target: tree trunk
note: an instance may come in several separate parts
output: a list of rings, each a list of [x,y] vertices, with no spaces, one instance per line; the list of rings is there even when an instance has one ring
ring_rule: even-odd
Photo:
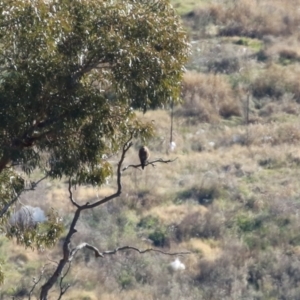
[[[63,270],[67,262],[67,260],[68,259],[64,258],[60,260],[60,261],[57,268],[54,273],[44,285],[42,286],[40,296],[40,300],[47,300],[48,298],[48,293],[49,291],[57,281]]]
[[[10,160],[8,157],[3,156],[0,160],[0,173],[2,172],[5,167],[6,167]]]

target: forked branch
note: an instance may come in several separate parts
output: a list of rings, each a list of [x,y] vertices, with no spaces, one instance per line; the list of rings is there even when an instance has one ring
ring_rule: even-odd
[[[122,189],[121,175],[122,173],[122,165],[126,154],[132,145],[133,134],[131,134],[129,139],[125,142],[122,148],[122,152],[117,168],[117,188],[116,192],[107,197],[90,204],[89,202],[83,205],[78,204],[74,199],[71,188],[72,188],[72,182],[69,178],[69,197],[72,204],[77,208],[74,214],[73,219],[69,228],[67,235],[63,244],[63,256],[52,275],[41,288],[40,300],[47,300],[49,291],[57,281],[61,275],[66,264],[71,262],[74,256],[81,248],[85,247],[91,250],[95,251],[96,248],[88,244],[84,244],[83,246],[70,249],[70,244],[72,236],[77,232],[76,228],[75,228],[80,216],[81,212],[87,209],[97,207],[121,195]],[[61,292],[65,293],[67,289],[63,289]]]
[[[44,273],[47,265],[48,265],[50,264],[45,264],[42,268],[40,274],[38,278],[35,278],[35,277],[32,279],[33,283],[33,285],[30,290],[28,294],[28,300],[31,300],[31,297],[36,287],[40,282],[44,276]]]
[[[132,145],[133,132],[123,146],[121,154],[117,167],[117,187],[115,193],[101,199],[93,203],[88,203],[81,205],[73,198],[72,189],[72,181],[70,177],[69,182],[69,197],[72,204],[76,209],[70,226],[63,245],[63,257],[59,262],[53,274],[41,288],[40,300],[47,300],[49,291],[57,281],[61,277],[60,286],[60,299],[70,286],[63,286],[62,282],[69,270],[72,261],[78,251],[84,248],[86,248],[94,252],[95,257],[103,257],[106,255],[110,255],[115,254],[120,251],[132,250],[140,253],[155,252],[161,253],[167,255],[175,256],[187,254],[191,252],[178,252],[172,253],[150,248],[143,250],[130,246],[119,247],[113,250],[101,252],[94,246],[87,243],[83,243],[71,249],[70,244],[72,236],[78,231],[75,228],[80,216],[81,212],[85,210],[97,207],[111,200],[120,196],[122,191],[122,172],[130,167],[136,168],[142,165],[130,165],[122,169],[122,165],[124,161],[126,154]],[[152,164],[153,168],[155,163],[169,163],[175,160],[164,160],[160,158],[156,160],[147,162],[146,165]],[[67,271],[63,276],[62,274],[66,264],[70,265]]]

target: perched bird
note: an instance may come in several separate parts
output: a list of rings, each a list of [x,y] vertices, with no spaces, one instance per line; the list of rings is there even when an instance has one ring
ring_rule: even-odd
[[[146,146],[142,146],[139,151],[139,156],[141,163],[142,169],[144,169],[145,164],[149,158],[150,157],[150,153],[148,148]]]

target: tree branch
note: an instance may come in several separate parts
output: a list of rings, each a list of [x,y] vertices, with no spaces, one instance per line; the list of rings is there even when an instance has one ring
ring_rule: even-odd
[[[71,284],[66,284],[68,285],[63,286],[63,281],[65,277],[66,277],[69,272],[71,266],[71,262],[70,261],[67,269],[67,270],[64,275],[61,276],[60,283],[60,294],[57,300],[63,299],[62,298],[62,297],[67,291],[71,286]]]
[[[63,270],[66,264],[72,260],[77,251],[85,247],[91,250],[96,251],[94,247],[88,244],[78,245],[80,246],[71,250],[70,247],[70,242],[72,237],[77,231],[75,228],[81,213],[84,210],[96,207],[101,205],[117,197],[121,194],[122,190],[121,173],[122,175],[122,165],[126,154],[132,145],[133,132],[130,137],[123,145],[121,157],[118,163],[117,172],[117,191],[113,194],[91,204],[87,203],[81,206],[82,205],[77,204],[73,197],[71,189],[71,179],[69,179],[69,198],[73,205],[77,207],[67,235],[64,242],[63,247],[63,256],[57,265],[56,269],[52,275],[41,288],[40,300],[47,300],[49,291],[57,281]]]
[[[69,182],[68,189],[69,193],[70,197],[69,195],[70,200],[74,206],[77,206],[75,207],[80,208],[80,205],[78,204],[77,203],[73,198],[73,196],[71,188],[72,186],[71,181],[71,177],[69,178]]]
[[[78,251],[84,248],[86,248],[94,252],[96,258],[97,257],[104,257],[102,253],[95,247],[87,243],[81,243],[81,244],[74,248],[72,250],[70,254],[70,255],[69,261],[71,261],[75,256]]]
[[[57,281],[67,263],[71,263],[77,252],[82,249],[86,248],[94,252],[95,257],[103,257],[106,255],[111,255],[123,250],[133,250],[142,254],[148,252],[156,252],[168,255],[182,255],[191,253],[189,252],[179,252],[171,253],[156,249],[149,248],[144,250],[141,250],[135,247],[127,246],[119,247],[113,250],[101,252],[95,247],[87,243],[83,243],[72,249],[70,249],[70,244],[72,236],[78,231],[75,228],[81,213],[84,210],[97,207],[119,196],[122,191],[122,172],[130,167],[138,167],[142,165],[130,165],[122,169],[122,165],[124,161],[126,154],[132,145],[132,140],[134,133],[132,131],[128,140],[124,144],[122,150],[120,159],[117,166],[117,189],[115,193],[91,204],[89,202],[84,205],[80,205],[74,200],[71,188],[72,186],[71,177],[69,180],[69,184],[68,188],[70,201],[77,208],[76,210],[63,245],[63,257],[59,262],[53,274],[41,288],[40,300],[47,300],[49,291]],[[146,165],[150,164],[155,167],[154,163],[169,163],[175,160],[164,160],[160,158],[156,160],[148,162]],[[62,287],[62,281],[66,274],[62,278],[60,287],[61,289],[60,300],[62,295],[66,292],[69,287],[70,286]]]
[[[5,169],[7,165],[10,161],[9,157],[3,156],[0,160],[0,174],[3,170],[4,169]]]
[[[133,144],[131,141],[133,137],[133,132],[130,137],[124,145],[122,150],[122,154],[118,164],[117,171],[117,189],[116,193],[113,194],[100,200],[90,204],[88,203],[80,208],[85,209],[87,209],[94,208],[103,204],[121,195],[122,189],[121,178],[122,172],[123,170],[121,169],[125,158],[125,156],[128,151]]]
[[[129,250],[133,250],[138,252],[142,254],[149,252],[157,252],[165,255],[174,256],[178,256],[190,254],[191,252],[188,251],[184,252],[167,252],[157,249],[149,248],[142,250],[132,246],[125,246],[116,248],[112,250],[101,252],[95,247],[87,243],[83,243],[72,249],[71,254],[73,259],[77,252],[82,249],[86,248],[94,252],[96,258],[100,257],[102,258],[106,255],[111,255],[115,254],[120,251]]]
[[[33,280],[33,284],[34,283],[30,291],[29,292],[28,296],[28,300],[31,300],[31,297],[34,290],[39,283],[43,277],[45,269],[48,264],[45,264],[42,268],[39,276],[37,280],[34,276]]]
[[[151,161],[147,161],[145,164],[145,168],[148,165],[152,165],[154,168],[155,166],[154,162],[155,163],[169,163],[173,162],[178,159],[176,158],[172,160],[165,160],[161,158],[159,158],[159,159]],[[122,171],[124,171],[131,167],[133,168],[137,168],[141,167],[141,164],[137,164],[139,165],[129,165],[123,168]]]

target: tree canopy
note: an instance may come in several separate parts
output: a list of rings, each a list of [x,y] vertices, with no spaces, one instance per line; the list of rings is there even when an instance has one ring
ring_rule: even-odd
[[[145,124],[135,117],[134,109],[146,110],[164,106],[179,99],[182,75],[189,51],[186,35],[174,10],[168,1],[132,0],[4,0],[0,2],[0,196],[0,213],[3,232],[12,206],[26,188],[22,176],[15,170],[16,165],[28,174],[38,168],[51,178],[72,177],[77,184],[87,183],[100,186],[113,172],[112,166],[106,158],[118,152],[130,136],[146,138],[152,134],[151,124]],[[50,216],[47,228],[42,228],[40,232],[31,231],[27,237],[16,229],[6,232],[7,236],[15,237],[27,246],[32,246],[35,240],[37,245],[51,245],[63,230],[54,211]]]

